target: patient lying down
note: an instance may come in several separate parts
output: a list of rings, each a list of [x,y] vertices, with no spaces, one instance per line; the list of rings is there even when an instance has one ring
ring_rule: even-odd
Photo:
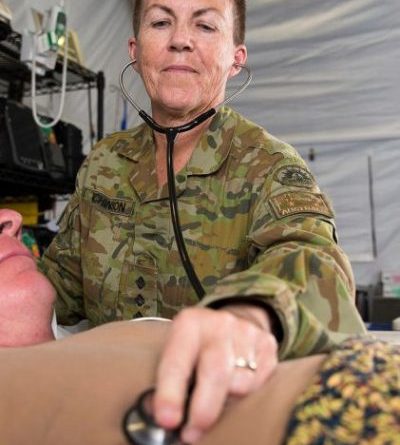
[[[33,344],[54,339],[50,324],[52,316],[55,292],[49,282],[37,269],[35,260],[29,251],[21,242],[21,230],[22,218],[17,212],[5,209],[0,209],[0,346],[18,346]]]
[[[7,444],[89,444],[120,445],[128,443],[123,434],[121,424],[125,412],[135,401],[141,392],[154,384],[158,360],[170,328],[170,324],[161,322],[115,322],[56,342],[52,340],[50,324],[54,294],[46,279],[37,272],[32,261],[18,241],[21,220],[14,213],[0,212],[0,277],[1,315],[0,339],[3,346],[36,345],[22,348],[12,347],[0,348],[0,442]],[[199,441],[199,445],[259,445],[336,443],[347,444],[374,443],[399,444],[400,430],[400,349],[365,337],[347,340],[339,349],[328,355],[320,355],[280,363],[260,390],[243,399],[230,401],[220,419]]]

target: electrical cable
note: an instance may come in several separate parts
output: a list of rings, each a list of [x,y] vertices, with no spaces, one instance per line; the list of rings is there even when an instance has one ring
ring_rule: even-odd
[[[67,80],[68,54],[69,43],[68,38],[67,16],[65,13],[65,36],[64,51],[62,75],[61,94],[59,110],[55,118],[49,122],[42,122],[37,114],[36,93],[36,60],[37,56],[36,52],[37,46],[38,33],[35,33],[33,37],[32,64],[31,77],[31,86],[32,108],[33,116],[36,123],[39,127],[46,129],[54,127],[60,120],[64,108]],[[60,6],[65,10],[65,5],[64,0],[61,0]]]
[[[88,83],[88,109],[89,129],[89,133],[91,149],[93,149],[94,144],[95,130],[94,132],[93,117],[92,103],[91,90],[91,85],[92,84]]]

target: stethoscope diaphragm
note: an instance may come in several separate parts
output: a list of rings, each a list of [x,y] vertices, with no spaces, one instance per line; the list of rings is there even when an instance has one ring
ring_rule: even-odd
[[[181,427],[174,430],[167,430],[157,425],[152,414],[152,400],[155,389],[152,388],[142,393],[135,404],[128,410],[123,419],[123,430],[130,443],[136,445],[181,445],[182,443],[179,438]]]

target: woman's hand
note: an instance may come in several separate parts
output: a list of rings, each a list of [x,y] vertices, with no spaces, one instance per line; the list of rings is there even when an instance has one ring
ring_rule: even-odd
[[[190,399],[189,412],[182,434],[182,440],[187,443],[196,442],[214,423],[219,417],[229,396],[244,396],[258,389],[271,374],[277,364],[277,343],[269,328],[267,312],[260,308],[246,305],[238,306],[228,306],[218,310],[202,308],[188,308],[179,313],[173,321],[171,330],[162,354],[157,374],[157,387],[154,403],[156,421],[162,426],[169,429],[175,428],[182,422],[188,387],[195,376],[195,385]]]

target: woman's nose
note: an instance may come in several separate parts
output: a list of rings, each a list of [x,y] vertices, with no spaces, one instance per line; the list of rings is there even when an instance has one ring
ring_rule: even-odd
[[[174,29],[171,36],[170,43],[170,49],[177,51],[192,51],[193,49],[192,37],[189,30],[187,26],[179,26],[177,25]]]
[[[22,230],[22,216],[17,212],[12,210],[6,209],[0,209],[0,232],[7,235],[11,237],[15,237],[21,240]]]

